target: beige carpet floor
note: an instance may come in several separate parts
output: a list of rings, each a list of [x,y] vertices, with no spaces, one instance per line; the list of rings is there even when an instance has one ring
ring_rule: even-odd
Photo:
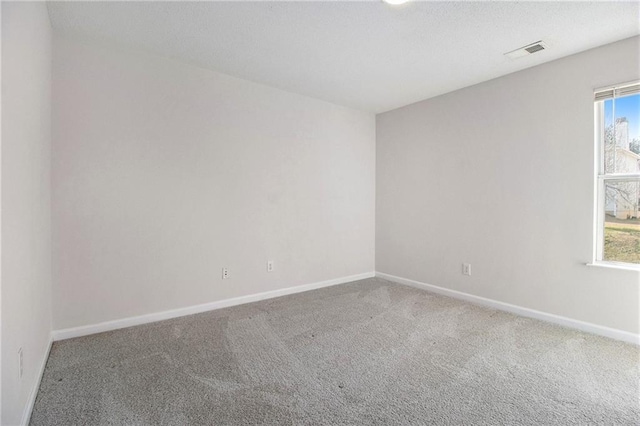
[[[54,343],[31,418],[31,425],[406,425],[411,424],[464,425],[636,425],[640,424],[640,350],[636,346],[485,308],[379,279],[370,279],[212,312]]]

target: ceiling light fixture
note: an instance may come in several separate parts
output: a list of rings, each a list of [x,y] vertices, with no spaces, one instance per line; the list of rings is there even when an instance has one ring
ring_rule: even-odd
[[[401,5],[406,3],[410,0],[382,0],[386,3],[390,5]]]

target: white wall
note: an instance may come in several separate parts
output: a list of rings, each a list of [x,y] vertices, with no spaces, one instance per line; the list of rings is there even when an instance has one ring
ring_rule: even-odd
[[[54,279],[54,329],[60,329],[96,323],[374,271],[375,160],[375,116],[169,60],[92,43],[55,37],[54,42],[53,239]],[[221,267],[229,267],[231,279],[221,280]],[[275,261],[275,272],[266,273],[266,260]]]
[[[46,5],[42,3],[2,2],[2,162],[1,173],[2,233],[1,246],[2,290],[1,305],[2,359],[1,367],[2,383],[2,425],[18,425],[22,420],[39,379],[40,369],[48,350],[51,328],[51,231],[50,198],[51,96],[51,33]],[[18,372],[18,350],[23,347],[24,367],[22,380]]]
[[[639,273],[584,266],[591,261],[593,234],[592,227],[594,143],[593,92],[595,88],[640,78],[639,41],[636,37],[562,59],[379,115],[377,119],[376,265],[378,271],[525,307],[635,333],[639,333]],[[462,262],[472,263],[472,277],[462,276]]]

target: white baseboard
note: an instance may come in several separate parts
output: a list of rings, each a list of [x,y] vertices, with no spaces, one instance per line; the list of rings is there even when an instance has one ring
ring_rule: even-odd
[[[49,338],[47,349],[41,361],[39,370],[37,378],[29,394],[26,405],[24,409],[22,419],[20,424],[24,426],[28,426],[34,406],[37,395],[41,382],[43,375],[49,356],[53,342],[53,335],[51,334]]]
[[[312,290],[374,277],[374,271],[335,279],[291,287],[223,300],[139,316],[126,318],[89,325],[53,331],[53,340],[56,341],[99,333],[149,323],[189,315],[263,300]]]
[[[433,285],[380,272],[375,272],[376,276],[386,280],[422,289],[432,292],[480,305],[530,318],[536,319],[594,334],[639,345],[640,345],[640,335],[591,323],[539,311],[486,298]]]

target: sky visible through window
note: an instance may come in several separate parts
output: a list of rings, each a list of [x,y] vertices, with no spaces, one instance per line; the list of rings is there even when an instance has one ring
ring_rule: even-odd
[[[629,125],[629,140],[640,139],[640,94],[615,99],[615,118],[627,118]],[[614,99],[605,100],[604,110],[605,114],[605,126],[610,126],[613,122]]]

